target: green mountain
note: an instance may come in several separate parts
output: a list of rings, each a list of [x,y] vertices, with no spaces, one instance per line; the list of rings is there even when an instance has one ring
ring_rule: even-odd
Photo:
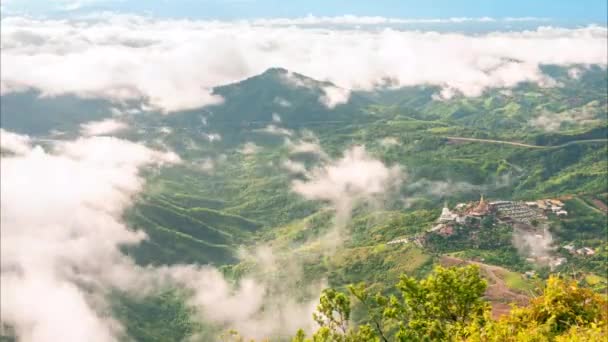
[[[434,267],[456,258],[483,263],[511,291],[525,295],[532,284],[520,275],[532,269],[545,278],[550,270],[532,263],[513,246],[513,226],[486,221],[485,229],[458,230],[451,237],[430,234],[426,244],[386,244],[391,240],[423,237],[434,224],[445,201],[452,207],[458,202],[477,201],[481,193],[491,200],[532,200],[561,197],[570,215],[565,220],[552,216],[548,221],[556,249],[552,252],[569,260],[552,272],[575,271],[594,280],[596,289],[605,289],[606,226],[605,220],[608,189],[607,146],[607,70],[592,67],[578,79],[570,79],[562,68],[546,66],[545,71],[564,85],[550,88],[526,83],[512,89],[489,90],[475,99],[457,95],[440,101],[436,96],[439,89],[432,87],[412,87],[351,93],[348,101],[330,108],[322,103],[325,88],[335,86],[281,69],[272,69],[243,81],[215,88],[214,93],[225,99],[221,104],[172,114],[142,113],[120,117],[132,127],[119,136],[177,152],[184,163],[146,171],[146,188],[123,217],[135,229],[143,229],[150,238],[138,246],[123,250],[144,265],[195,263],[216,265],[234,281],[254,271],[257,261],[239,257],[239,251],[263,244],[271,247],[284,267],[297,260],[306,281],[325,279],[335,288],[362,281],[381,291],[395,283],[401,273],[422,278]],[[309,201],[291,191],[292,181],[302,176],[290,175],[282,166],[286,160],[298,160],[310,168],[320,164],[318,155],[293,155],[291,148],[300,141],[315,144],[331,159],[337,159],[352,145],[364,145],[369,154],[388,165],[397,165],[408,174],[403,183],[379,206],[356,203],[345,229],[346,240],[330,256],[322,252],[318,241],[332,228],[334,212],[323,201]],[[71,97],[41,98],[32,92],[2,98],[2,128],[41,136],[53,129],[76,129],[80,123],[105,117],[108,103]],[[145,302],[121,301],[116,307],[137,340],[158,340],[209,328],[187,323],[188,309],[181,304],[182,296],[171,292]],[[591,247],[598,252],[592,256],[571,255],[560,247],[568,244]],[[148,330],[152,317],[178,317],[180,324]],[[279,270],[271,276],[289,282],[291,275]],[[49,112],[49,119],[40,121],[34,114]],[[491,299],[496,302],[512,300],[508,297]]]
[[[62,132],[77,130],[80,124],[90,121],[99,120],[111,116],[112,103],[108,101],[97,99],[89,99],[71,95],[45,96],[35,89],[2,95],[0,103],[0,126],[5,129],[23,134],[42,135],[48,134],[53,131]]]

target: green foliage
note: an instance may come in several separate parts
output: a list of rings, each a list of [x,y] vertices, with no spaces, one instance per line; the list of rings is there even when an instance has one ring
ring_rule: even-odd
[[[552,276],[548,281],[542,295],[533,299],[527,307],[513,309],[511,313],[498,321],[487,320],[473,324],[467,328],[468,340],[473,341],[578,341],[604,341],[608,336],[608,304],[605,298],[589,289],[579,287],[576,282],[562,279]]]
[[[350,299],[343,293],[338,292],[333,289],[325,289],[319,298],[320,303],[317,307],[316,312],[312,316],[319,326],[327,328],[331,332],[337,332],[337,336],[346,334],[348,330],[348,325],[350,317]]]
[[[113,293],[112,309],[115,315],[124,325],[128,336],[138,341],[183,341],[193,334],[211,336],[218,332],[214,328],[200,324],[194,314],[194,310],[185,304],[186,295],[175,290],[168,290],[163,292],[142,298],[134,298],[121,293]]]
[[[404,306],[396,305],[384,314],[392,318],[398,318],[407,324],[402,326],[396,337],[403,339],[413,339],[417,340],[432,339],[445,339],[461,329],[471,320],[482,314],[489,306],[481,298],[487,286],[485,281],[481,279],[478,267],[473,265],[468,267],[447,269],[439,267],[429,276],[420,282],[410,277],[403,276],[397,286],[403,296]],[[395,303],[395,300],[390,300],[389,303]]]
[[[300,329],[292,341],[467,341],[475,342],[508,341],[517,342],[540,341],[603,341],[608,337],[608,304],[605,298],[588,289],[579,287],[576,282],[562,279],[554,276],[550,277],[541,295],[533,299],[528,306],[514,309],[507,315],[498,320],[491,319],[488,303],[482,297],[487,285],[481,278],[477,266],[469,266],[462,268],[438,268],[425,279],[420,281],[404,276],[397,285],[399,296],[370,295],[363,284],[350,286],[349,291],[365,308],[367,314],[364,323],[356,327],[349,326],[350,302],[345,294],[329,289],[324,291],[315,315],[320,327],[308,340]]]
[[[465,326],[488,310],[488,304],[481,298],[486,288],[486,282],[480,278],[478,266],[469,266],[461,268],[447,268],[438,267],[425,279],[420,281],[404,275],[397,284],[398,295],[385,296],[379,293],[371,296],[362,284],[349,287],[350,293],[363,304],[368,311],[367,322],[357,327],[350,327],[350,301],[346,294],[330,289],[325,290],[322,295],[314,317],[321,328],[313,334],[311,341],[382,341],[395,340],[399,341],[420,340],[445,340],[463,330]],[[298,339],[303,341],[303,334],[299,331]]]

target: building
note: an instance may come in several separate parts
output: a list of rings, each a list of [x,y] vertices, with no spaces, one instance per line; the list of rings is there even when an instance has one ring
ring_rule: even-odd
[[[547,219],[540,210],[534,207],[530,206],[523,202],[501,201],[493,202],[492,206],[497,213],[498,218],[503,222],[516,223],[523,223],[529,225],[536,221]]]
[[[543,209],[541,210],[546,210],[548,207],[544,200],[540,200],[536,201],[538,208]]]
[[[441,223],[454,222],[458,218],[457,214],[451,212],[447,206],[447,203],[446,203],[439,218],[438,217],[437,222]]]
[[[467,215],[480,217],[488,215],[490,212],[490,206],[484,199],[482,194],[479,203],[472,209],[467,212]]]

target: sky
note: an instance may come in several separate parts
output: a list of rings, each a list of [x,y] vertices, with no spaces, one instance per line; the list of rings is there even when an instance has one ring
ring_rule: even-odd
[[[105,11],[151,15],[157,17],[184,17],[196,19],[249,19],[253,18],[300,17],[308,15],[323,16],[338,16],[348,14],[360,16],[376,16],[410,18],[489,17],[497,18],[514,17],[533,17],[549,19],[564,25],[606,24],[607,0],[582,0],[578,1],[566,0],[513,0],[509,1],[499,0],[432,0],[425,1],[403,0],[318,0],[296,1],[272,0],[122,0],[2,0],[4,16],[14,13],[44,16],[66,16],[90,12]]]

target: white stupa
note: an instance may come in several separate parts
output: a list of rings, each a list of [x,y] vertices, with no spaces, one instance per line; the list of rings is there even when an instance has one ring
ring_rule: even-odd
[[[455,221],[458,217],[458,215],[451,212],[447,206],[447,203],[446,203],[439,218],[438,218],[437,222],[442,223],[450,222]]]

